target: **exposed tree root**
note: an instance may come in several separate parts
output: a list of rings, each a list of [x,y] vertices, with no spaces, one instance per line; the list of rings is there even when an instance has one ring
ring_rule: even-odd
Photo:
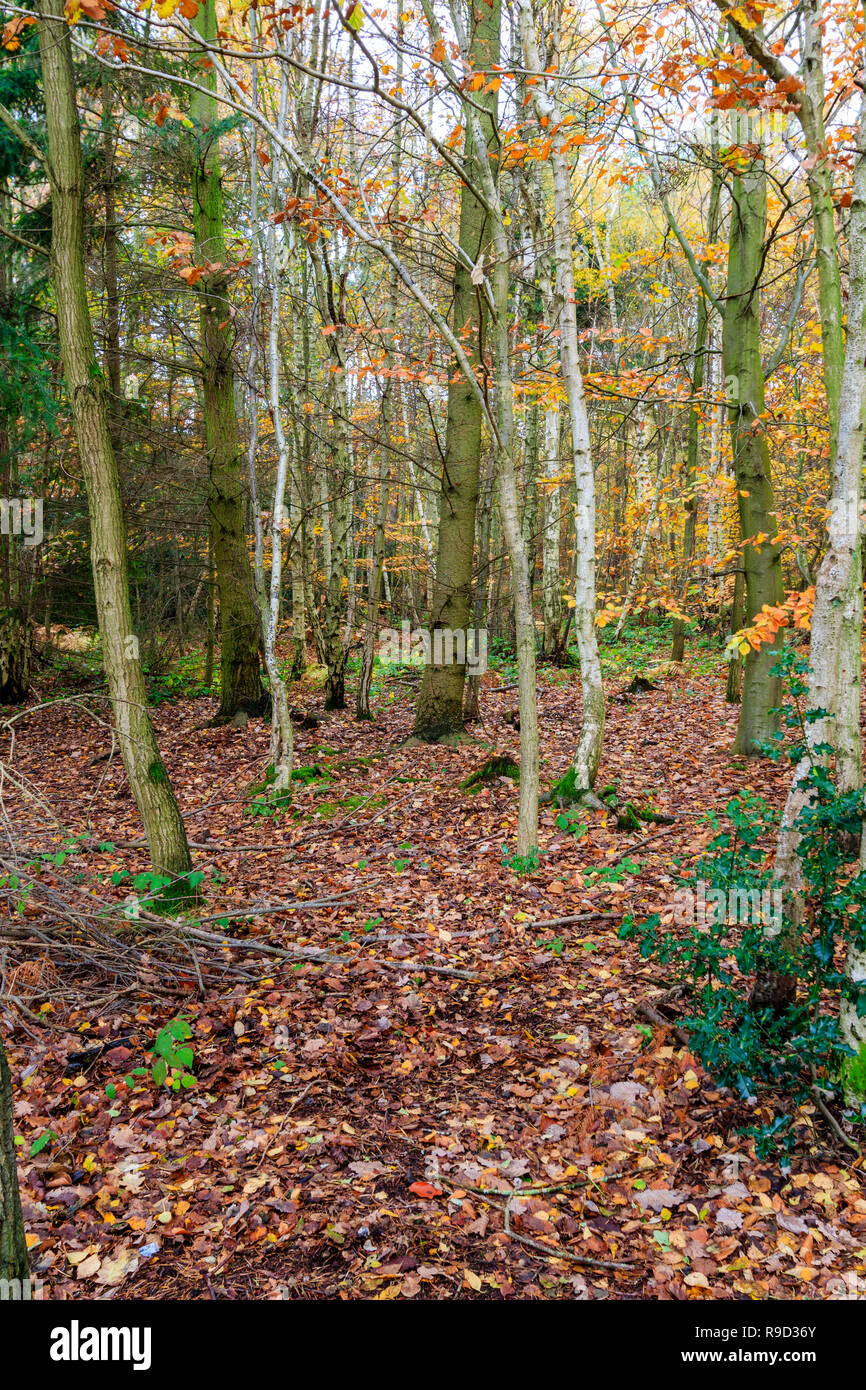
[[[469,791],[474,788],[502,777],[510,778],[515,781],[519,780],[520,772],[519,766],[515,760],[507,754],[493,756],[467,777],[460,785],[461,790]]]

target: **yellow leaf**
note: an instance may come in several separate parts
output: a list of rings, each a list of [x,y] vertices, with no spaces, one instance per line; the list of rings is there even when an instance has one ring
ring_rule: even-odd
[[[92,1277],[99,1271],[101,1264],[100,1256],[92,1254],[79,1264],[76,1270],[76,1278],[80,1279],[84,1279]]]
[[[375,1301],[393,1300],[399,1297],[402,1287],[402,1282],[392,1282],[374,1296]]]
[[[469,1287],[478,1292],[482,1290],[482,1281],[480,1277],[468,1269],[464,1269],[464,1278]]]

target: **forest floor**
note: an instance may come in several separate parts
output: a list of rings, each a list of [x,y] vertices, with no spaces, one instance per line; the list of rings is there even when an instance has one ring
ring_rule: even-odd
[[[625,794],[675,817],[640,833],[617,832],[612,817],[596,812],[584,838],[561,832],[549,807],[542,816],[540,867],[520,877],[503,864],[503,845],[513,848],[518,792],[506,778],[468,796],[459,784],[494,751],[517,754],[516,693],[502,690],[502,671],[487,674],[476,743],[460,749],[401,747],[412,726],[412,683],[381,683],[375,723],[357,724],[350,708],[297,735],[296,763],[320,768],[327,778],[298,786],[292,811],[274,818],[251,814],[250,789],[268,760],[268,724],[203,729],[215,702],[181,699],[153,710],[159,740],[205,879],[199,921],[240,907],[342,897],[335,905],[268,913],[228,927],[240,941],[326,949],[340,959],[319,964],[266,958],[240,947],[225,954],[247,977],[207,975],[203,996],[194,970],[124,988],[83,969],[75,979],[48,960],[4,946],[0,1021],[10,1054],[22,1157],[22,1197],[34,1268],[52,1298],[418,1298],[797,1299],[854,1297],[866,1287],[866,1200],[863,1167],[811,1105],[802,1109],[789,1170],[757,1158],[743,1130],[771,1111],[718,1088],[671,1028],[648,1025],[639,1008],[666,989],[662,970],[617,936],[623,913],[669,912],[678,862],[694,856],[712,835],[702,817],[748,785],[776,804],[784,797],[788,767],[730,758],[737,710],[724,702],[724,666],[691,653],[682,672],[624,703],[625,673],[608,680],[608,722],[600,784],[618,780]],[[33,852],[54,853],[70,833],[96,836],[63,863],[80,889],[123,899],[131,884],[110,876],[146,868],[136,812],[118,759],[95,761],[111,747],[107,729],[68,704],[34,710],[15,727],[14,773],[39,788],[54,817],[4,788],[5,812]],[[545,784],[565,773],[580,724],[577,673],[543,671],[539,699]],[[144,1062],[161,1027],[181,1013],[191,1024],[195,1086],[176,1094],[143,1078],[130,1092],[121,1077]],[[320,712],[321,692],[299,683],[292,702]],[[37,926],[47,909],[25,900],[19,920]],[[599,916],[547,927],[549,920],[586,914]]]

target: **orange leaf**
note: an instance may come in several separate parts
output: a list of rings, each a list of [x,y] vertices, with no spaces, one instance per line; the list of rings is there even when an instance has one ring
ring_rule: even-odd
[[[443,1190],[436,1187],[432,1184],[428,1182],[419,1181],[410,1185],[409,1191],[422,1198],[431,1199],[443,1195]]]

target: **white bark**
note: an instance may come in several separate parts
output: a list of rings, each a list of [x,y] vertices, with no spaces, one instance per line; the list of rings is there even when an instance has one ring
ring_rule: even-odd
[[[810,641],[810,675],[806,708],[828,710],[828,716],[806,725],[807,755],[796,769],[785,807],[776,855],[775,876],[783,891],[785,933],[797,932],[802,922],[803,910],[797,819],[811,796],[803,781],[812,764],[826,761],[827,755],[817,750],[822,743],[837,746],[837,779],[842,790],[858,784],[859,756],[860,631],[862,619],[862,596],[859,519],[862,463],[866,436],[866,98],[861,103],[849,231],[849,274],[848,329],[843,366],[837,447],[834,461],[827,548],[818,575]],[[858,1018],[854,1006],[843,999],[840,1009],[841,1038],[856,1052],[866,1043],[866,1019]],[[846,968],[849,981],[858,986],[866,977],[866,954],[851,948]],[[860,1104],[856,1096],[848,1095],[848,1101]]]
[[[544,404],[542,476],[544,481],[542,554],[542,595],[546,651],[552,652],[556,644],[562,613],[560,562],[560,543],[561,517],[559,439],[560,431],[560,414],[558,401],[552,400]]]
[[[291,788],[293,738],[286,687],[280,675],[276,647],[281,595],[284,509],[289,463],[289,450],[283,423],[280,399],[280,286],[273,218],[269,218],[263,246],[269,303],[269,322],[267,360],[268,399],[278,456],[270,523],[271,557],[270,582],[266,584],[264,569],[264,529],[261,510],[257,503],[256,459],[258,436],[258,394],[256,388],[258,348],[257,325],[255,321],[258,297],[258,275],[254,256],[254,310],[249,369],[250,395],[250,430],[249,467],[254,500],[255,530],[255,578],[262,624],[265,665],[268,673],[272,704],[271,759],[274,770],[274,789],[280,792]],[[251,149],[250,173],[252,221],[258,232],[257,179],[257,157],[254,137]],[[272,142],[270,171],[273,182],[272,210],[277,206],[281,159],[278,147]],[[284,68],[281,77],[278,131],[285,131],[287,108],[287,82]],[[252,101],[256,102],[257,88],[254,79]]]
[[[554,251],[558,295],[562,374],[569,406],[576,499],[575,635],[580,659],[582,702],[582,725],[573,763],[576,790],[589,790],[593,786],[601,753],[604,729],[605,703],[596,632],[595,486],[591,455],[589,425],[579,361],[571,228],[572,197],[568,164],[564,147],[569,128],[563,129],[551,82],[542,81],[543,66],[538,53],[530,0],[520,0],[520,28],[526,68],[539,77],[531,89],[536,117],[553,131],[550,154],[554,191]]]

